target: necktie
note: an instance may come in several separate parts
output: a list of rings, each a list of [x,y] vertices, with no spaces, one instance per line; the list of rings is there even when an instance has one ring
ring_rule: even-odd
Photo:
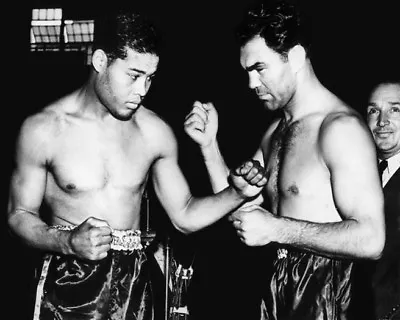
[[[382,176],[385,169],[386,169],[388,165],[388,161],[387,160],[383,160],[378,164],[378,168],[381,179],[382,181]]]

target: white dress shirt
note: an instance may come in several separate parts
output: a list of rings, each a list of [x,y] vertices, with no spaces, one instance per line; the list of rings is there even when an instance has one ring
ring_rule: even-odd
[[[400,152],[395,155],[385,160],[387,160],[388,161],[388,165],[386,169],[383,171],[382,178],[382,186],[384,187],[387,183],[391,177],[400,167]]]

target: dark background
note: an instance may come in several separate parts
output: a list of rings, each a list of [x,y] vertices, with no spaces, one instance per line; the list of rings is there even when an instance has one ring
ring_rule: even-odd
[[[3,64],[5,89],[3,93],[4,136],[3,167],[4,213],[6,209],[9,176],[12,168],[14,140],[21,121],[29,114],[36,111],[57,97],[74,89],[85,80],[88,70],[79,54],[67,53],[53,53],[41,55],[29,53],[31,8],[62,7],[66,18],[77,19],[92,19],[99,13],[112,7],[131,6],[146,12],[158,25],[164,36],[165,48],[156,77],[146,99],[146,105],[160,114],[174,128],[180,147],[180,163],[194,194],[201,196],[211,192],[206,172],[198,148],[183,132],[183,120],[195,100],[213,101],[219,113],[220,121],[219,138],[220,146],[229,166],[234,166],[251,156],[258,145],[261,136],[273,115],[266,112],[247,87],[246,73],[240,68],[238,50],[234,44],[233,29],[240,19],[243,10],[251,1],[208,0],[196,1],[169,1],[165,0],[115,1],[100,4],[100,1],[34,1],[27,3],[15,3],[19,18],[14,20],[11,13],[7,20],[13,21],[6,31],[10,37],[9,46],[5,46]],[[363,113],[363,102],[370,83],[382,75],[400,72],[399,51],[399,18],[395,9],[395,0],[384,0],[367,3],[363,1],[314,1],[302,1],[313,19],[314,67],[319,78],[326,86],[356,109]],[[193,307],[200,319],[251,319],[252,296],[257,294],[252,284],[262,282],[262,250],[246,248],[238,241],[228,223],[223,220],[203,231],[187,237],[177,234],[172,235],[177,254],[186,262],[194,258],[195,274],[191,299],[196,302]],[[13,311],[16,319],[23,319],[26,300],[34,257],[30,251],[23,248],[5,231],[3,262],[7,267],[5,274],[9,303],[6,308]],[[161,232],[168,228],[157,200],[151,196],[150,205],[153,227]]]

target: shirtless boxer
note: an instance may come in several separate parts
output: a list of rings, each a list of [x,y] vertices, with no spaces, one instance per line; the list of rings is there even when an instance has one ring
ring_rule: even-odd
[[[263,207],[256,204],[244,206],[232,214],[230,218],[241,240],[249,246],[267,246],[276,251],[272,272],[265,284],[261,309],[262,319],[345,319],[351,318],[350,309],[352,297],[351,277],[354,258],[378,259],[381,254],[385,240],[382,190],[378,174],[374,143],[362,117],[321,84],[314,72],[309,56],[309,44],[295,6],[283,1],[273,2],[264,1],[249,11],[238,31],[241,65],[249,76],[249,85],[269,111],[282,111],[282,117],[274,121],[267,130],[254,157],[265,167],[268,181],[263,193],[264,199]],[[227,178],[228,170],[219,149],[217,140],[218,116],[213,104],[196,101],[184,124],[186,133],[200,145],[214,191],[218,192],[228,186]]]
[[[151,176],[156,194],[175,227],[183,233],[194,232],[215,222],[261,191],[261,187],[266,181],[258,164],[253,161],[247,162],[232,174],[232,185],[215,195],[202,198],[194,198],[178,165],[176,140],[170,127],[157,115],[142,105],[142,101],[148,91],[159,64],[159,41],[153,26],[142,16],[127,12],[96,21],[91,73],[87,82],[82,87],[52,103],[36,114],[29,116],[23,123],[17,140],[15,166],[11,181],[8,212],[8,222],[11,230],[27,244],[46,253],[37,286],[34,319],[153,319],[157,314],[153,309],[150,284],[148,280],[145,254],[142,249],[139,226],[141,201],[146,184]]]

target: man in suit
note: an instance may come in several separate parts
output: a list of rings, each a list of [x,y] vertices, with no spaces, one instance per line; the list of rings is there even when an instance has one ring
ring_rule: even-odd
[[[372,278],[372,285],[375,303],[374,307],[377,319],[400,319],[400,79],[390,80],[381,81],[374,86],[369,96],[367,108],[367,119],[368,125],[373,135],[377,149],[379,159],[379,166],[382,171],[382,184],[384,192],[385,204],[386,236],[386,242],[382,257],[374,263]]]

